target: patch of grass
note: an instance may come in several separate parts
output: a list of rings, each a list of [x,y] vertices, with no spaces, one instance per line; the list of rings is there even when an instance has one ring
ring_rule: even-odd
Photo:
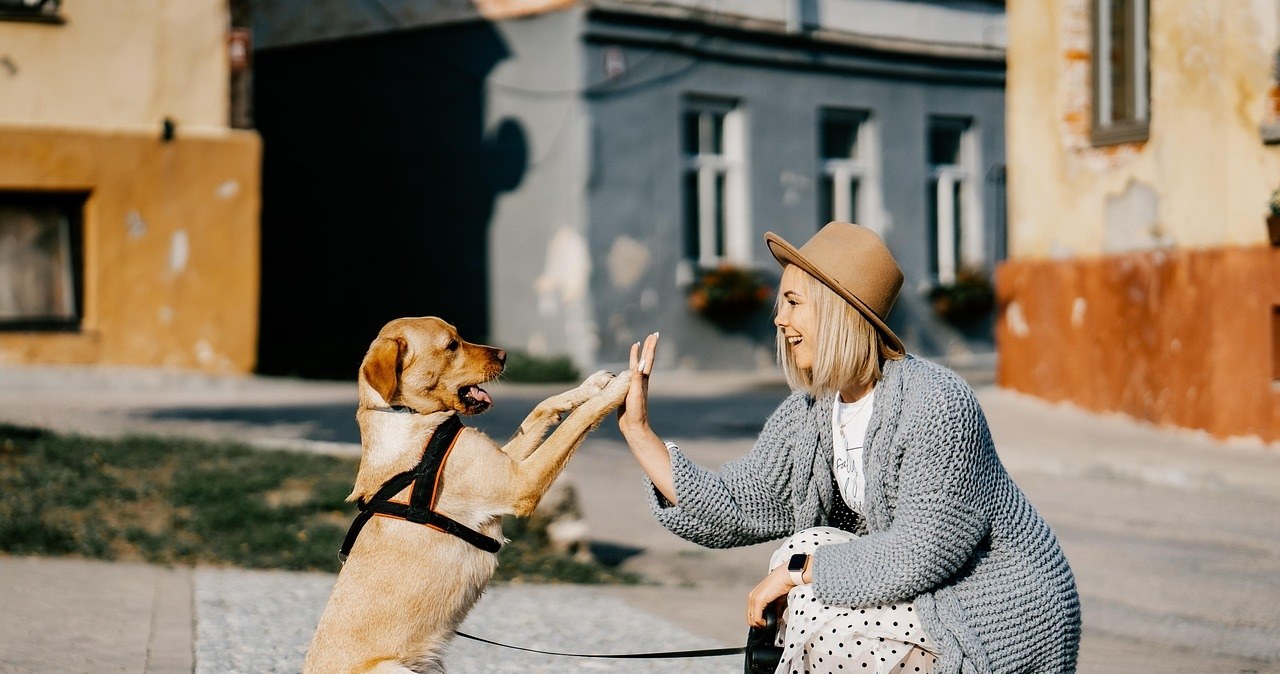
[[[507,349],[507,357],[502,378],[508,381],[523,383],[557,383],[578,381],[579,373],[568,356],[551,356],[547,357],[535,356],[524,351]]]
[[[254,449],[239,444],[137,437],[114,440],[93,439],[0,425],[0,551],[16,554],[67,555],[169,564],[213,563],[255,568],[337,571],[337,551],[357,510],[344,501],[356,473],[356,459]],[[504,533],[512,540],[501,552],[498,579],[537,582],[634,582],[635,577],[592,563],[578,562],[549,548],[543,522],[510,519]]]

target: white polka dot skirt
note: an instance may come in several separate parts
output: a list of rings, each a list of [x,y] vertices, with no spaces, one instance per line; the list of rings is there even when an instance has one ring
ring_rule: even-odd
[[[827,605],[815,598],[811,584],[791,588],[778,633],[778,643],[784,650],[775,674],[833,674],[862,673],[887,674],[932,672],[937,662],[937,651],[921,626],[912,602],[902,602],[883,606],[853,607]],[[855,534],[831,527],[815,527],[793,534],[771,557],[770,570],[785,564],[794,553],[811,553],[821,545],[846,542],[858,538]]]

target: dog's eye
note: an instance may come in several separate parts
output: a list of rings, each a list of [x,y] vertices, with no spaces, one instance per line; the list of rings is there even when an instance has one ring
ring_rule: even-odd
[[[454,351],[458,349],[460,345],[457,340],[452,340],[447,344],[446,349],[450,351]]]

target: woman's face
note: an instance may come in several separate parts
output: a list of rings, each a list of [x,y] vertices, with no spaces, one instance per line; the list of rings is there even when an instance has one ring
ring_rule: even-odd
[[[803,271],[793,265],[789,265],[784,269],[779,288],[780,304],[774,323],[782,331],[797,367],[804,370],[812,370],[814,363],[814,348],[817,341],[815,307],[813,299],[803,295],[800,282]]]

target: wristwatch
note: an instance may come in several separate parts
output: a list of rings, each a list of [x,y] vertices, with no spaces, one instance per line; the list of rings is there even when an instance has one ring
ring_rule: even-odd
[[[792,583],[797,586],[805,584],[803,577],[804,570],[810,556],[803,553],[796,553],[791,556],[787,567]]]

